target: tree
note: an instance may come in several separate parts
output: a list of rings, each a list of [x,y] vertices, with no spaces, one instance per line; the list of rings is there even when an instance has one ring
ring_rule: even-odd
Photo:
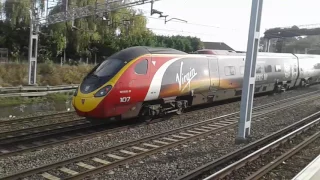
[[[174,36],[158,36],[146,27],[147,23],[147,19],[142,12],[131,8],[123,8],[108,13],[108,21],[104,20],[101,16],[91,16],[75,20],[73,25],[71,21],[52,24],[47,27],[43,25],[40,28],[38,61],[54,60],[58,62],[65,51],[67,58],[77,60],[81,58],[90,58],[108,56],[127,47],[136,46],[168,47],[173,48],[190,53],[203,48],[203,45],[199,38],[194,37]],[[10,0],[2,4],[5,6],[4,17],[0,22],[0,46],[9,48],[11,58],[16,59],[20,59],[20,57],[27,57],[28,53],[29,37],[29,27],[30,17],[29,10],[31,5],[29,1]],[[76,8],[94,4],[97,0],[68,0],[68,8]],[[59,2],[50,12],[50,15],[54,14],[65,11],[65,6]],[[40,12],[43,13],[44,4],[44,0],[35,0],[41,5]],[[112,4],[113,8],[127,1]],[[105,0],[98,0],[98,3],[105,3]],[[116,35],[116,30],[120,30],[120,34]]]

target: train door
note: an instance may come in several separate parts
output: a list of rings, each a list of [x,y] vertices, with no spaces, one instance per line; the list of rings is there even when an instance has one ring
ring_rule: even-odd
[[[144,57],[143,59],[139,59],[134,63],[127,69],[123,78],[120,86],[121,90],[119,92],[119,103],[116,107],[117,111],[120,113],[122,118],[129,118],[137,116],[141,107],[149,87],[150,80],[150,75],[151,57]]]
[[[149,81],[150,71],[153,67],[152,68],[153,64],[151,62],[151,57],[145,57],[144,59],[140,59],[135,65],[134,63],[132,70],[130,86],[132,91],[132,97],[134,101],[134,102],[138,102],[143,101],[146,95],[146,91],[148,90],[150,82]]]
[[[219,87],[220,85],[220,77],[219,70],[218,59],[216,58],[210,58],[208,59],[209,63],[209,67],[210,81],[210,92],[215,93]]]
[[[124,73],[123,77],[121,82],[118,82],[122,85],[120,85],[119,98],[120,98],[119,103],[121,105],[129,105],[129,104],[138,102],[142,101],[145,97],[146,92],[149,86],[148,86],[150,71],[151,58],[149,57],[145,57],[145,58],[137,60],[137,62],[133,63]]]
[[[297,83],[298,73],[298,63],[296,59],[294,60],[296,61],[293,61],[291,70],[292,76],[291,85],[290,85],[291,87],[295,86],[296,81]]]
[[[284,63],[284,71],[285,79],[288,80],[292,80],[292,73],[291,68],[292,70],[290,63]]]

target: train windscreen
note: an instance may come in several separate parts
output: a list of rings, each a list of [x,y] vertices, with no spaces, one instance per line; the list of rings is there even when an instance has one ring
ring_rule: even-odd
[[[104,61],[90,74],[88,75],[94,75],[100,77],[112,76],[116,74],[124,65],[124,62],[122,60],[114,59],[108,59]]]
[[[80,87],[80,91],[85,94],[89,93],[95,90],[100,87],[111,79],[125,64],[126,63],[122,60],[116,59],[107,59],[92,69],[84,79]]]

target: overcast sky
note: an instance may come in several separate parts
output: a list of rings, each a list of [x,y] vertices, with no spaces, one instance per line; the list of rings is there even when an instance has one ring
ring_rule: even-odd
[[[154,3],[154,9],[164,12],[164,15],[169,15],[169,19],[173,17],[183,19],[188,21],[188,23],[183,23],[169,22],[165,25],[163,19],[158,21],[158,15],[154,14],[153,17],[148,19],[148,27],[158,34],[179,35],[190,35],[199,37],[203,41],[226,42],[228,45],[237,50],[246,50],[248,31],[252,0],[163,0]],[[260,36],[263,36],[264,31],[269,28],[297,25],[316,24],[320,23],[320,11],[319,9],[320,1],[314,0],[264,0],[263,6],[263,10]],[[144,4],[146,5],[137,6],[137,8],[142,9],[150,18],[150,4]],[[209,25],[207,26],[191,25],[196,24]]]

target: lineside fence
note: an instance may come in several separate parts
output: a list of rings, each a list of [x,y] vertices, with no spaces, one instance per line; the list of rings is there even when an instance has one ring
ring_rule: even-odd
[[[69,85],[49,86],[28,86],[8,87],[0,87],[0,98],[3,97],[30,97],[45,96],[49,94],[56,93],[69,93],[75,91],[75,90],[78,86],[78,84],[73,84]]]

